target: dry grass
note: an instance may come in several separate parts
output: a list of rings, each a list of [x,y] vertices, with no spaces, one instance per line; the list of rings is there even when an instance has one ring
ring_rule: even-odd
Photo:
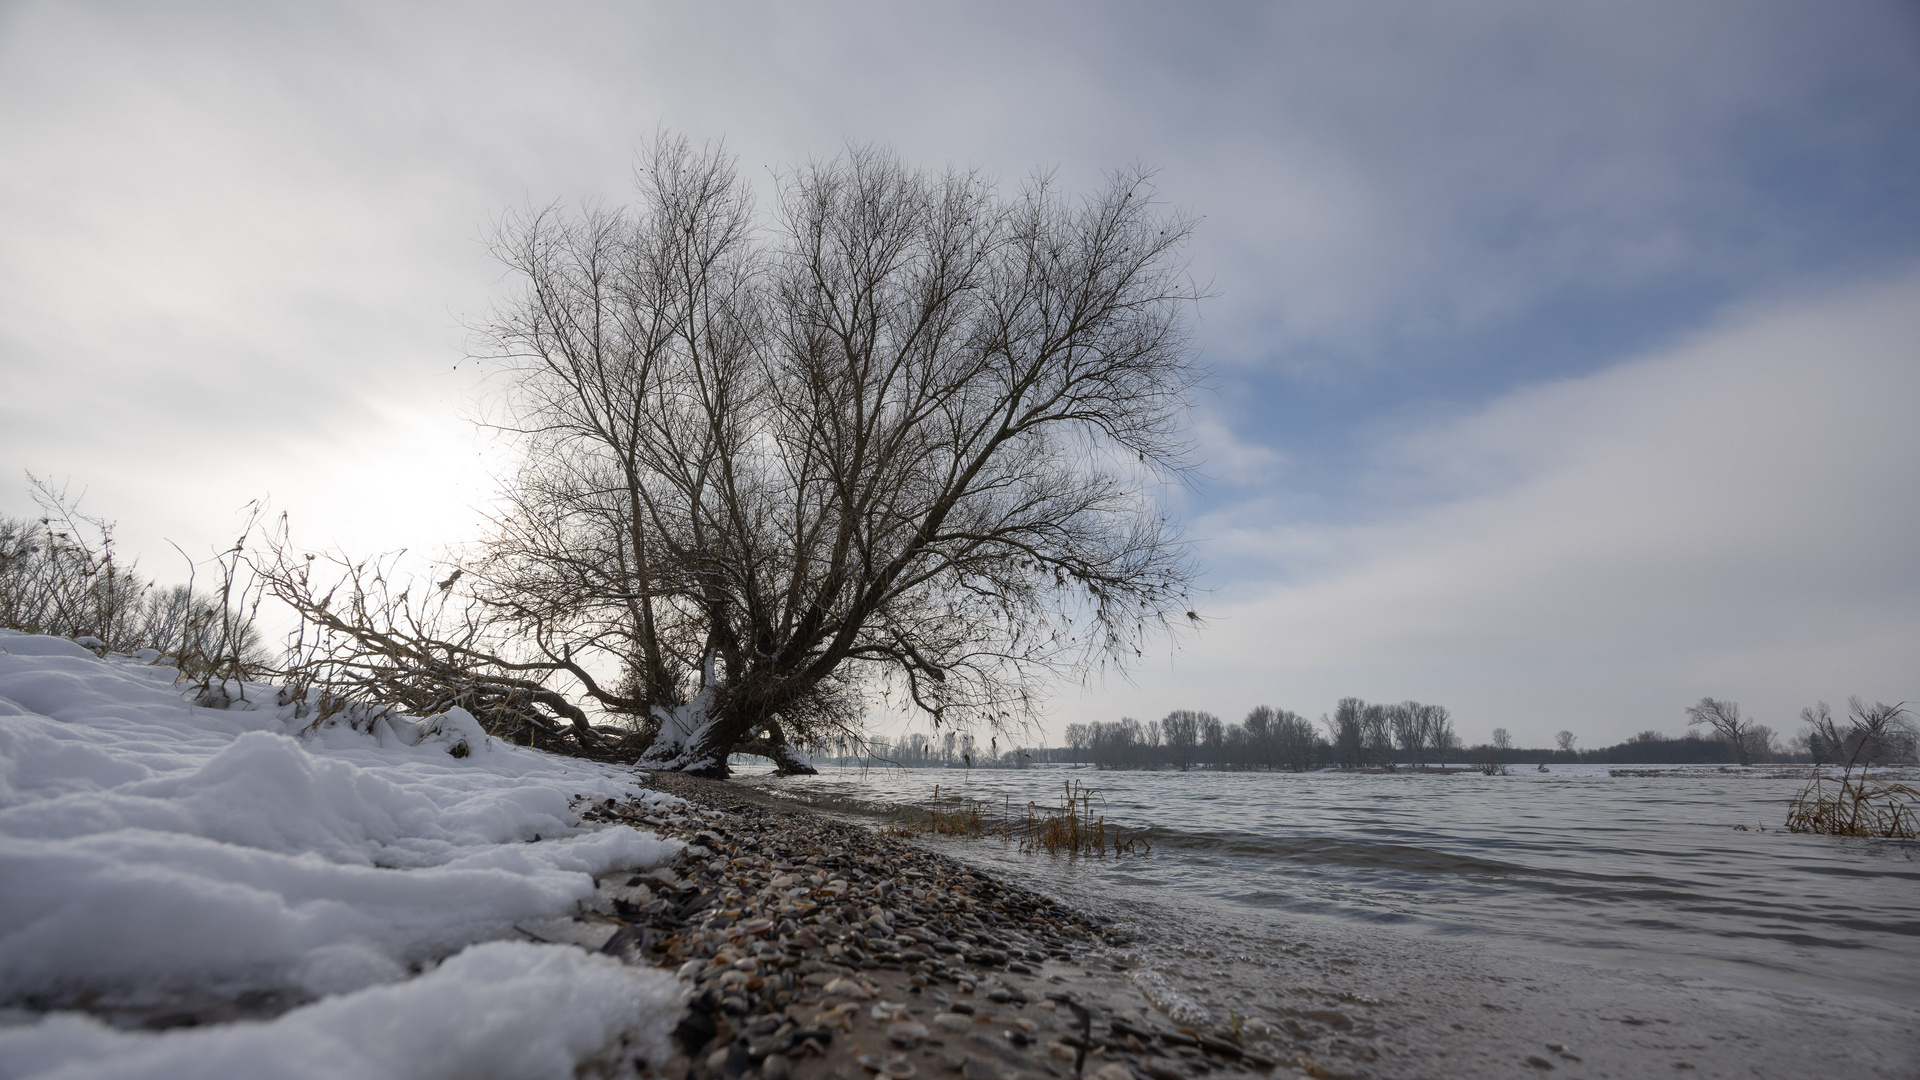
[[[33,497],[42,512],[36,519],[0,518],[0,627],[31,633],[68,637],[98,653],[134,654],[151,649],[150,660],[178,669],[181,682],[197,689],[199,705],[222,707],[244,697],[245,682],[271,671],[272,658],[262,644],[254,621],[263,594],[244,561],[245,545],[258,526],[259,510],[256,505],[236,544],[199,564],[188,558],[189,584],[163,589],[120,555],[113,522],[80,512],[78,499],[29,474]],[[217,579],[212,590],[199,587],[197,572],[211,565]]]
[[[909,837],[930,835],[964,837],[978,837],[1006,834],[1005,814],[997,825],[991,821],[991,804],[962,795],[941,795],[940,786],[936,784],[933,798],[927,807],[903,807],[894,811],[894,822],[885,830],[892,835]]]
[[[1044,807],[1030,801],[1016,817],[1009,799],[999,808],[964,795],[941,795],[939,785],[929,805],[899,809],[886,831],[897,836],[997,837],[1018,843],[1022,852],[1096,857],[1151,853],[1151,844],[1137,831],[1128,835],[1117,825],[1109,824],[1095,808],[1100,793],[1076,781],[1068,781],[1058,807]]]
[[[1126,836],[1117,825],[1108,826],[1103,815],[1096,817],[1093,804],[1099,793],[1074,781],[1067,781],[1059,807],[1041,808],[1032,802],[1028,804],[1019,839],[1023,851],[1100,857],[1109,854],[1150,853],[1151,845],[1141,834]]]
[[[1816,773],[1793,803],[1786,822],[1790,831],[1859,837],[1920,839],[1920,789],[1846,768],[1838,777]]]
[[[1910,734],[1911,727],[1904,704],[1866,706],[1857,698],[1852,701],[1851,729],[1843,734],[1825,715],[1825,705],[1803,714],[1830,748],[1828,759],[1846,755],[1836,775],[1829,759],[1815,764],[1806,783],[1790,807],[1786,825],[1790,831],[1866,838],[1920,839],[1920,789],[1870,772],[1869,764],[1877,750]]]

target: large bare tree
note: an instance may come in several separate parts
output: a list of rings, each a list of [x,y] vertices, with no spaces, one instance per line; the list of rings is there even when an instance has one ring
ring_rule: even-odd
[[[857,149],[784,175],[773,213],[761,216],[728,155],[665,138],[648,153],[631,208],[523,213],[502,223],[494,246],[520,288],[483,329],[484,356],[506,375],[506,428],[522,439],[523,460],[494,535],[464,567],[463,585],[494,620],[493,639],[513,645],[515,673],[566,677],[598,705],[656,730],[645,764],[724,775],[729,752],[758,752],[801,770],[791,746],[845,731],[870,693],[895,694],[942,725],[1015,724],[1033,709],[1042,679],[1090,664],[1132,661],[1145,639],[1186,615],[1190,553],[1149,492],[1184,467],[1186,397],[1196,377],[1189,328],[1196,291],[1180,256],[1191,222],[1155,205],[1146,173],[1118,173],[1096,194],[1070,199],[1042,176],[1006,196],[971,172],[919,172],[884,150]]]
[[[1688,724],[1692,726],[1705,724],[1721,739],[1738,763],[1744,766],[1752,764],[1754,720],[1742,719],[1739,704],[1704,696],[1698,703],[1687,708]]]

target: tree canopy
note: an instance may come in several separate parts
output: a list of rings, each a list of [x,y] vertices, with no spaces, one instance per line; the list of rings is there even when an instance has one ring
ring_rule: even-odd
[[[861,148],[784,173],[772,211],[762,215],[728,154],[668,137],[646,153],[631,207],[529,210],[501,222],[492,247],[518,286],[481,329],[481,354],[503,378],[505,419],[522,452],[494,533],[460,564],[470,626],[458,660],[552,688],[554,678],[651,735],[647,765],[723,774],[729,752],[757,752],[802,769],[787,747],[845,732],[873,694],[893,695],[941,725],[1004,727],[1032,713],[1044,680],[1089,665],[1131,662],[1149,637],[1189,615],[1190,550],[1151,492],[1185,468],[1187,396],[1196,379],[1190,315],[1198,294],[1180,255],[1192,222],[1155,203],[1147,172],[1115,173],[1097,193],[1071,198],[1043,175],[1006,194],[974,172],[915,170],[884,149]]]

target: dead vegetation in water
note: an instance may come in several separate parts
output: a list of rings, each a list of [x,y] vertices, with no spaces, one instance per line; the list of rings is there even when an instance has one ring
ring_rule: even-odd
[[[1790,831],[1867,838],[1920,839],[1920,789],[1871,772],[1871,766],[1890,746],[1911,745],[1914,730],[1905,703],[1867,706],[1857,698],[1851,700],[1850,730],[1841,732],[1824,705],[1803,711],[1803,718],[1813,727],[1815,735],[1831,750],[1816,764],[1790,807],[1786,825]]]
[[[1152,845],[1139,832],[1127,837],[1117,825],[1109,826],[1102,815],[1096,816],[1093,804],[1099,792],[1073,780],[1065,783],[1061,804],[1045,809],[1029,801],[1020,838],[1022,851],[1101,857],[1111,852],[1114,856],[1133,853],[1150,854]]]
[[[1098,857],[1151,853],[1151,844],[1138,829],[1130,832],[1105,821],[1104,814],[1095,808],[1096,799],[1105,805],[1097,790],[1075,781],[1067,781],[1059,805],[1048,807],[1031,801],[1017,810],[1006,798],[1000,808],[963,794],[942,796],[936,784],[934,798],[925,806],[899,808],[886,831],[891,835],[906,837],[937,836],[972,838],[997,837],[1017,844],[1023,853]]]
[[[905,837],[930,836],[977,837],[1005,834],[1006,826],[1004,821],[997,825],[991,821],[990,804],[969,797],[964,794],[941,796],[940,785],[935,785],[933,800],[925,807],[909,806],[892,809],[893,822],[884,830],[890,835]]]

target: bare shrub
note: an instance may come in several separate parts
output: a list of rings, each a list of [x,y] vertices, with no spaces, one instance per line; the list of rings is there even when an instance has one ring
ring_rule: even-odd
[[[595,731],[583,710],[527,672],[548,675],[548,665],[517,663],[499,654],[501,648],[488,607],[452,592],[458,572],[441,582],[395,585],[397,554],[355,561],[339,554],[297,553],[287,541],[284,516],[255,566],[270,593],[294,610],[300,619],[288,643],[288,659],[279,672],[282,704],[296,704],[296,715],[318,724],[340,714],[362,729],[395,710],[430,717],[457,707],[469,711],[490,735],[523,745],[572,753],[618,754],[634,733]]]
[[[1502,726],[1492,729],[1489,742],[1475,747],[1472,756],[1472,763],[1477,770],[1488,776],[1510,775],[1505,762],[1512,748],[1512,739],[1509,731]]]
[[[78,499],[29,474],[31,494],[43,513],[37,520],[0,520],[0,625],[24,631],[98,641],[101,648],[130,649],[145,646],[145,611],[150,584],[118,556],[113,522],[80,513]]]
[[[80,512],[78,497],[29,475],[33,496],[43,512],[38,519],[0,519],[0,627],[72,638],[100,652],[136,653],[151,649],[152,659],[180,669],[182,679],[197,687],[201,704],[221,705],[244,694],[245,681],[273,667],[257,628],[256,618],[260,595],[241,554],[258,515],[251,515],[235,545],[210,559],[219,585],[206,591],[198,588],[198,567],[188,558],[189,584],[161,589],[120,556],[113,522]]]
[[[197,590],[199,567],[187,560],[192,571],[189,584],[154,594],[150,599],[150,645],[181,670],[183,678],[198,687],[198,703],[222,708],[235,699],[245,700],[247,682],[277,671],[258,630],[257,614],[265,592],[247,556],[247,543],[256,534],[263,508],[258,502],[248,508],[248,518],[234,544],[210,559],[218,585],[204,594]]]

